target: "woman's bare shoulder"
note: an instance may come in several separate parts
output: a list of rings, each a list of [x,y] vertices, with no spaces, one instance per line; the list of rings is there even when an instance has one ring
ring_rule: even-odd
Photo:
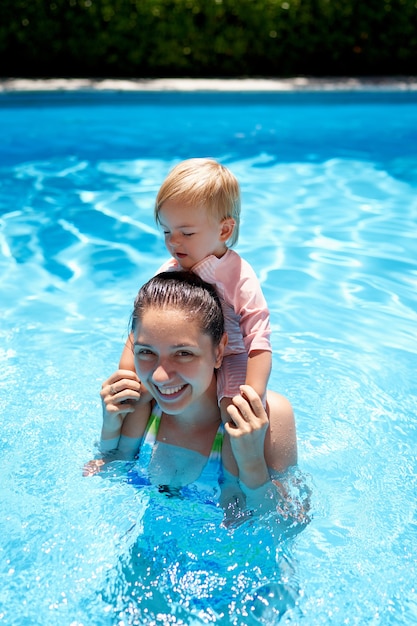
[[[296,429],[294,413],[292,406],[288,399],[282,395],[272,391],[268,391],[267,400],[267,405],[269,420],[269,427],[265,443],[265,452],[267,465],[272,468],[280,472],[284,471],[289,467],[297,463],[297,444]]]

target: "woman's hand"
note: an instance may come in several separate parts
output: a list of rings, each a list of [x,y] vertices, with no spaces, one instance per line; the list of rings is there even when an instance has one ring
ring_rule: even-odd
[[[247,385],[241,385],[241,395],[235,396],[227,410],[230,417],[230,422],[225,424],[225,428],[230,437],[232,449],[239,469],[239,478],[248,488],[255,489],[270,480],[269,474],[265,458],[265,438],[269,423],[268,417],[260,398],[253,388]]]
[[[92,476],[100,472],[105,465],[106,463],[104,459],[93,459],[88,462],[84,465],[82,475],[85,477]]]
[[[127,415],[134,411],[141,397],[141,383],[135,372],[128,370],[119,369],[110,376],[102,385],[100,395],[102,400],[103,416],[103,423],[102,427],[100,448],[105,457],[92,460],[85,464],[83,471],[83,476],[91,476],[101,471],[108,461],[126,457],[115,454],[118,448],[123,422]],[[134,453],[131,454],[133,459]]]
[[[110,439],[119,435],[123,421],[127,415],[135,410],[135,407],[141,396],[141,383],[136,373],[130,370],[125,370],[119,369],[110,376],[102,385],[100,395],[102,400],[103,412],[103,416],[102,439]]]

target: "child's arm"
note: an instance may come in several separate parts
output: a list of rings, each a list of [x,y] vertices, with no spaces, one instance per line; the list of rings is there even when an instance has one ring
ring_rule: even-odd
[[[265,401],[268,381],[272,365],[272,352],[270,338],[271,333],[269,309],[259,281],[253,268],[235,253],[229,256],[230,271],[222,275],[219,280],[222,284],[222,292],[226,302],[234,311],[238,318],[240,330],[248,357],[245,383],[255,389],[259,396]],[[232,333],[234,330],[231,324]]]
[[[254,350],[249,352],[248,358],[245,384],[251,386],[265,402],[267,387],[272,365],[272,352],[265,350]]]

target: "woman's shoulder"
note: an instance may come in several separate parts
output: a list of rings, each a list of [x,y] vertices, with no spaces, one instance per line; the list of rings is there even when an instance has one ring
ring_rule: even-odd
[[[293,409],[291,404],[288,399],[284,396],[274,391],[268,390],[267,395],[267,400],[269,412],[275,415],[277,413],[281,414],[285,414],[293,418]],[[268,416],[271,418],[272,415]]]
[[[280,472],[297,463],[297,446],[296,429],[294,413],[292,406],[288,399],[276,392],[272,391],[268,391],[267,398],[267,411],[269,419],[269,426],[266,439],[265,446],[266,461],[268,466]]]

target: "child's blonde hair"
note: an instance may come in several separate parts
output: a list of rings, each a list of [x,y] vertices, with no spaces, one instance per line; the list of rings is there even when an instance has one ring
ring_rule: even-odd
[[[178,200],[191,207],[196,206],[204,207],[208,212],[208,217],[221,221],[228,218],[233,218],[235,224],[232,235],[227,243],[230,247],[237,243],[239,233],[241,201],[239,184],[235,176],[225,167],[212,158],[193,158],[181,162],[171,170],[160,188],[155,201],[155,220],[159,224],[159,213],[164,203],[168,200]]]

